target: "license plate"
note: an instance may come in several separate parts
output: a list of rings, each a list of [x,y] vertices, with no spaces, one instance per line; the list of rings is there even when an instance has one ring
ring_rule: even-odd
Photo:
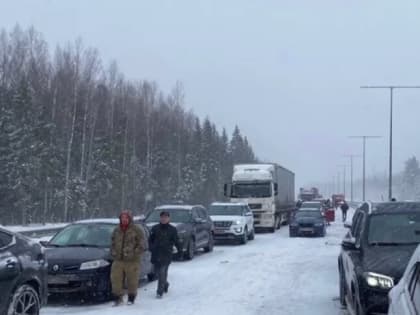
[[[226,232],[226,230],[220,229],[215,229],[215,234],[222,234]]]
[[[313,228],[301,228],[300,231],[305,232],[313,232]]]
[[[64,276],[49,276],[48,279],[48,284],[53,284],[64,285],[69,283],[69,281],[68,277]]]

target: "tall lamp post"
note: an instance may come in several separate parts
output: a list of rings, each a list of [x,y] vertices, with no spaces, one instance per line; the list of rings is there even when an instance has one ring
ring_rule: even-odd
[[[420,86],[405,86],[391,85],[387,86],[385,85],[381,86],[380,84],[376,86],[361,86],[362,89],[389,89],[390,93],[390,113],[389,148],[389,163],[388,194],[388,198],[390,202],[393,198],[392,194],[393,174],[392,176],[393,168],[393,93],[395,89],[420,89]]]
[[[363,190],[362,194],[363,200],[364,202],[366,199],[366,140],[371,139],[375,139],[382,138],[379,136],[370,136],[364,135],[362,136],[352,136],[349,138],[362,139],[363,141],[363,176],[362,174],[363,180]]]
[[[353,178],[354,162],[354,158],[360,157],[360,155],[349,154],[345,154],[347,155],[342,156],[350,159],[350,194],[351,202],[355,201],[354,200],[354,183]]]

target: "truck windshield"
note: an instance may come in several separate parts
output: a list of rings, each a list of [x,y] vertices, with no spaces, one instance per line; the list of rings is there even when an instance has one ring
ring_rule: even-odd
[[[232,189],[231,197],[236,198],[258,198],[271,197],[272,195],[271,183],[269,182],[265,182],[267,183],[237,183],[233,184]]]

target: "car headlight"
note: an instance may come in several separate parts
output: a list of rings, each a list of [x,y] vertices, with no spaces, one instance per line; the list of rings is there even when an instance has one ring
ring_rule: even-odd
[[[237,220],[233,222],[233,225],[242,225],[242,222],[239,220]]]
[[[315,223],[315,226],[320,227],[324,226],[324,223],[320,222],[319,223]]]
[[[364,274],[367,284],[371,287],[378,287],[384,289],[391,289],[394,285],[394,281],[391,277],[384,275],[371,272],[368,272]]]
[[[235,230],[235,232],[240,233],[242,232],[242,227],[236,227]]]
[[[80,269],[81,270],[88,270],[101,268],[109,265],[111,264],[107,261],[103,259],[99,259],[101,260],[97,260],[85,262],[81,264]]]

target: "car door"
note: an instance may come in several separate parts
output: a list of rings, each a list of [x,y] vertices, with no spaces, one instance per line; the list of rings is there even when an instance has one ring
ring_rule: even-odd
[[[11,248],[16,242],[15,237],[11,234],[4,231],[0,231],[0,293],[0,305],[4,305],[10,297],[10,293],[11,293],[15,285],[20,273],[20,266],[18,258],[12,253]]]
[[[351,292],[352,284],[357,284],[357,279],[355,279],[355,266],[360,262],[360,258],[357,256],[361,254],[359,251],[346,248],[343,247],[343,270],[344,282],[346,286],[346,292]],[[360,236],[361,226],[363,222],[363,213],[359,212],[356,218],[354,218],[354,222],[350,231],[345,237],[344,241],[351,241],[355,242],[360,241]],[[351,299],[354,297],[350,294],[347,298]]]
[[[415,300],[420,304],[420,291],[418,287],[420,268],[419,262],[410,268],[412,269],[407,278],[404,278],[400,281],[406,281],[403,283],[402,292],[395,292],[391,291],[392,296],[392,300],[390,304],[389,313],[391,315],[412,315],[419,314],[420,309],[418,304],[418,311],[416,310],[414,302]]]
[[[207,214],[206,210],[204,208],[200,207],[197,210],[202,223],[201,224],[201,230],[200,234],[202,235],[202,244],[203,246],[208,244],[211,234],[211,227],[212,223],[211,220]]]

